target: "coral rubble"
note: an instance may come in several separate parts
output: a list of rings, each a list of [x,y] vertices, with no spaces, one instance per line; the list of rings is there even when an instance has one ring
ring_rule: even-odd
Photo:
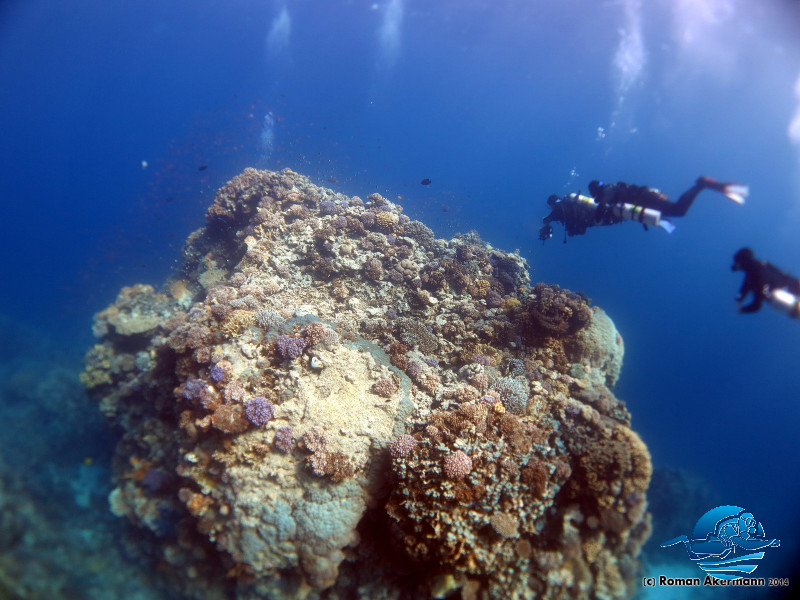
[[[526,263],[520,256],[493,248],[472,232],[444,241],[382,196],[348,197],[314,185],[298,173],[247,170],[221,188],[206,215],[206,225],[186,240],[182,271],[159,290],[143,285],[124,288],[115,303],[95,317],[96,345],[88,352],[83,381],[104,412],[120,429],[111,510],[152,533],[140,539],[183,592],[197,598],[414,598],[458,596],[465,598],[623,598],[630,594],[649,524],[645,495],[652,470],[648,450],[630,427],[630,414],[611,391],[622,365],[622,341],[610,319],[583,296],[541,282],[531,287]]]

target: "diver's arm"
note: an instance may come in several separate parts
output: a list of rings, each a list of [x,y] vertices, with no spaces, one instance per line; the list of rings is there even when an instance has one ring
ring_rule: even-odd
[[[750,303],[739,308],[739,313],[754,313],[759,311],[763,303],[763,295],[759,292],[753,292],[753,297]]]
[[[744,300],[749,293],[752,293],[752,298],[749,304],[740,307],[739,312],[746,313],[750,313],[757,312],[761,307],[764,299],[763,286],[763,282],[759,272],[755,269],[748,269],[745,273],[745,275],[737,301],[740,302]]]
[[[750,286],[748,280],[750,276],[746,275],[739,290],[739,294],[736,298],[736,302],[740,302],[744,300],[750,290]]]
[[[543,218],[543,225],[539,228],[538,233],[538,239],[541,241],[545,241],[551,237],[553,233],[553,228],[550,223],[554,220],[556,220],[555,209],[550,214]]]

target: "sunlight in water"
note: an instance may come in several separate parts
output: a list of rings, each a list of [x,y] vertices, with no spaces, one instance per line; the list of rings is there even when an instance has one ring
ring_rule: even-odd
[[[274,132],[275,118],[274,114],[270,111],[265,116],[262,130],[260,138],[261,144],[262,158],[265,159],[270,157],[273,151],[275,134]]]
[[[644,69],[646,56],[642,36],[641,2],[637,0],[629,0],[624,3],[625,13],[625,24],[619,31],[620,39],[613,62],[617,80],[617,90],[620,101],[624,95],[641,77]]]
[[[735,77],[737,70],[737,37],[732,31],[737,13],[737,3],[732,0],[678,0],[672,5],[673,19],[672,36],[680,58],[681,68],[690,67],[694,70],[701,69],[723,78]]]
[[[794,87],[794,91],[797,102],[794,114],[788,126],[787,133],[790,140],[800,148],[800,75],[799,75]]]
[[[381,48],[382,58],[390,67],[396,60],[399,52],[400,44],[400,36],[404,10],[403,4],[403,0],[390,0],[385,7],[385,13],[379,31],[379,37]]]
[[[266,40],[268,56],[273,58],[283,53],[288,49],[291,30],[291,19],[287,7],[283,6],[281,10],[273,20]]]

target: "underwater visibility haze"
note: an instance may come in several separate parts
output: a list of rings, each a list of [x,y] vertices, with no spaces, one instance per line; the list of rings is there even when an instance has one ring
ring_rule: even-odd
[[[800,322],[766,304],[753,315],[737,311],[743,273],[730,267],[742,247],[796,277],[800,269],[800,5],[788,0],[357,1],[122,2],[29,0],[0,6],[0,186],[4,275],[0,280],[0,598],[478,598],[709,597],[715,594],[771,598],[797,588],[800,541],[797,429],[800,422]],[[550,195],[587,194],[590,180],[650,186],[677,200],[701,175],[750,187],[743,205],[705,189],[672,231],[625,221],[568,237],[558,221],[549,240],[538,239]],[[718,589],[642,585],[649,577],[704,578],[690,534],[710,534],[720,553],[760,547],[755,576],[779,581],[776,586]]]

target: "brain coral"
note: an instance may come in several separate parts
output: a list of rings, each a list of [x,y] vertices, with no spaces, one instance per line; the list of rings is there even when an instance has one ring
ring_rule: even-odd
[[[153,535],[132,531],[127,546],[153,561],[153,575],[178,598],[251,600],[383,598],[625,598],[636,588],[639,549],[649,533],[646,493],[651,471],[648,450],[630,426],[630,414],[611,392],[622,363],[622,342],[610,319],[577,294],[547,284],[530,285],[527,263],[518,255],[490,247],[474,231],[444,242],[423,224],[403,216],[401,207],[374,193],[364,202],[318,186],[296,173],[247,170],[221,187],[206,214],[205,226],[190,235],[184,247],[179,298],[169,292],[175,282],[167,280],[161,290],[141,284],[124,288],[115,303],[95,316],[96,345],[86,354],[85,386],[120,432],[110,501],[113,512]]]

